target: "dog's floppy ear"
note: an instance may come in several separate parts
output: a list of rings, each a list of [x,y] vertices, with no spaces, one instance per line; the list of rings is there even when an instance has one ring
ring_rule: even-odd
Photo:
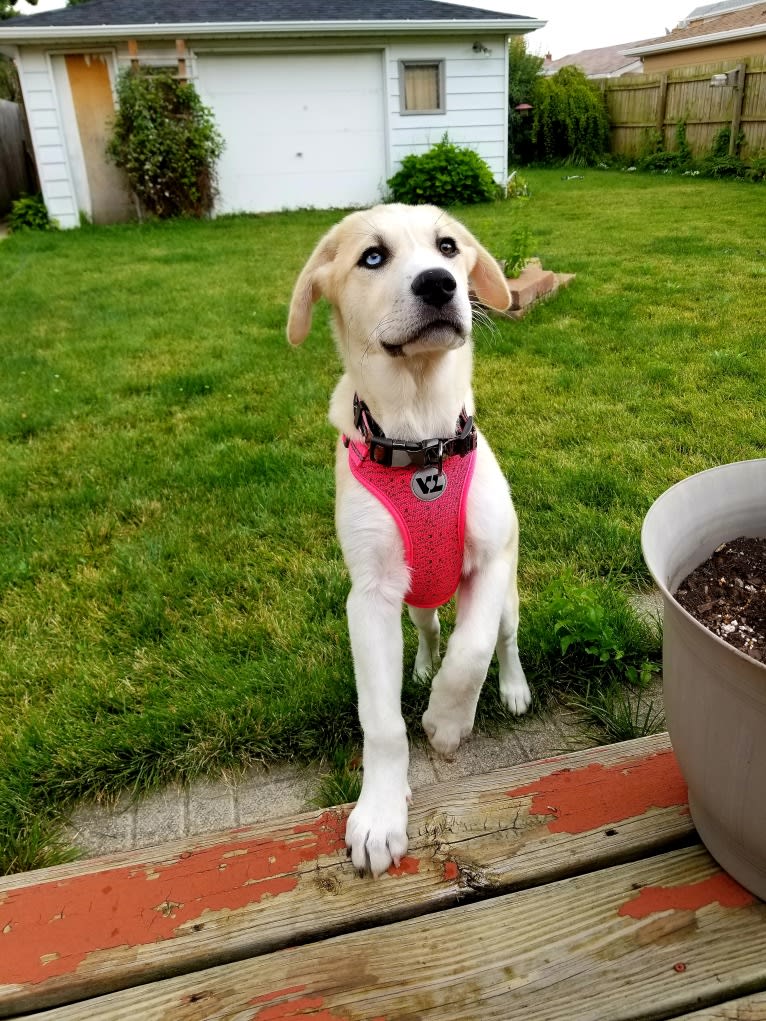
[[[460,224],[463,244],[473,251],[476,257],[473,265],[469,272],[469,278],[476,295],[483,303],[491,308],[501,311],[505,310],[509,307],[511,300],[510,292],[505,277],[496,260],[476,239],[466,228]]]
[[[334,260],[337,250],[337,233],[335,227],[321,239],[299,276],[294,289],[290,305],[287,328],[287,336],[290,343],[295,346],[300,345],[306,338],[310,330],[314,303],[325,293],[323,284],[326,274],[324,270]]]
[[[491,308],[501,311],[507,310],[511,302],[511,296],[505,276],[494,257],[480,245],[476,245],[478,253],[476,262],[470,276],[473,287],[480,300]]]

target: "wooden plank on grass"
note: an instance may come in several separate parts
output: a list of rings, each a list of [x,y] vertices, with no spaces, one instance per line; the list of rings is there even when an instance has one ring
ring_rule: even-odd
[[[553,1021],[641,1021],[673,1017],[707,1002],[718,1002],[766,986],[766,906],[720,870],[703,848],[696,846],[439,913],[333,939],[141,987],[53,1011],[47,1021],[111,1021],[139,1017],[144,1021],[181,1021],[191,1018],[244,1019],[248,1021],[315,1016],[330,1021],[392,1021],[406,1018],[421,1021]]]
[[[686,803],[686,789],[665,734],[442,784],[421,791],[410,815],[410,854],[378,881],[360,878],[346,858],[343,838],[347,809],[308,814],[270,824],[0,880],[0,1016],[62,1003],[356,929],[432,912],[483,894],[522,888],[655,852],[689,838],[693,830]]]

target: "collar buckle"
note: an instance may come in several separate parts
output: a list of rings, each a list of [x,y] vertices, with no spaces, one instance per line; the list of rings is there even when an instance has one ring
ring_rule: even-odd
[[[456,455],[464,457],[477,447],[477,435],[472,418],[463,410],[458,420],[456,434],[448,439],[434,438],[419,441],[404,441],[386,437],[371,414],[366,404],[355,393],[354,398],[354,426],[363,436],[368,448],[368,456],[374,463],[387,467],[437,467],[440,475],[444,459]]]

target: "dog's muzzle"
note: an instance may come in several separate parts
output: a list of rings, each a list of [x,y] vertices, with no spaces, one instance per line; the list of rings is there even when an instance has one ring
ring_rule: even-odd
[[[415,295],[428,305],[441,309],[452,300],[457,288],[457,282],[451,273],[442,267],[422,271],[412,280],[411,289]]]

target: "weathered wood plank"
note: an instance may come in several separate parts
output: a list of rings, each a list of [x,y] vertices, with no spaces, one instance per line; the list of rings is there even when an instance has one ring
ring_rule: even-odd
[[[762,993],[710,1007],[675,1019],[673,1021],[766,1021],[766,993]]]
[[[686,803],[686,791],[665,734],[438,785],[421,793],[410,819],[411,852],[399,867],[377,881],[359,878],[344,853],[345,809],[306,815],[270,825],[156,848],[0,880],[0,1016],[66,1002],[344,932],[432,912],[486,893],[518,889],[656,852],[690,838],[693,830]]]
[[[138,1016],[144,1021],[187,1021],[192,1017],[255,1021],[309,1015],[329,1021],[400,1021],[404,1018],[439,1021],[565,1021],[645,1021],[672,1017],[698,1005],[766,988],[766,906],[720,870],[701,846],[695,846],[428,916],[270,954],[263,957],[127,990],[97,1000],[58,1009],[44,1016],[50,1021],[107,1021]]]

